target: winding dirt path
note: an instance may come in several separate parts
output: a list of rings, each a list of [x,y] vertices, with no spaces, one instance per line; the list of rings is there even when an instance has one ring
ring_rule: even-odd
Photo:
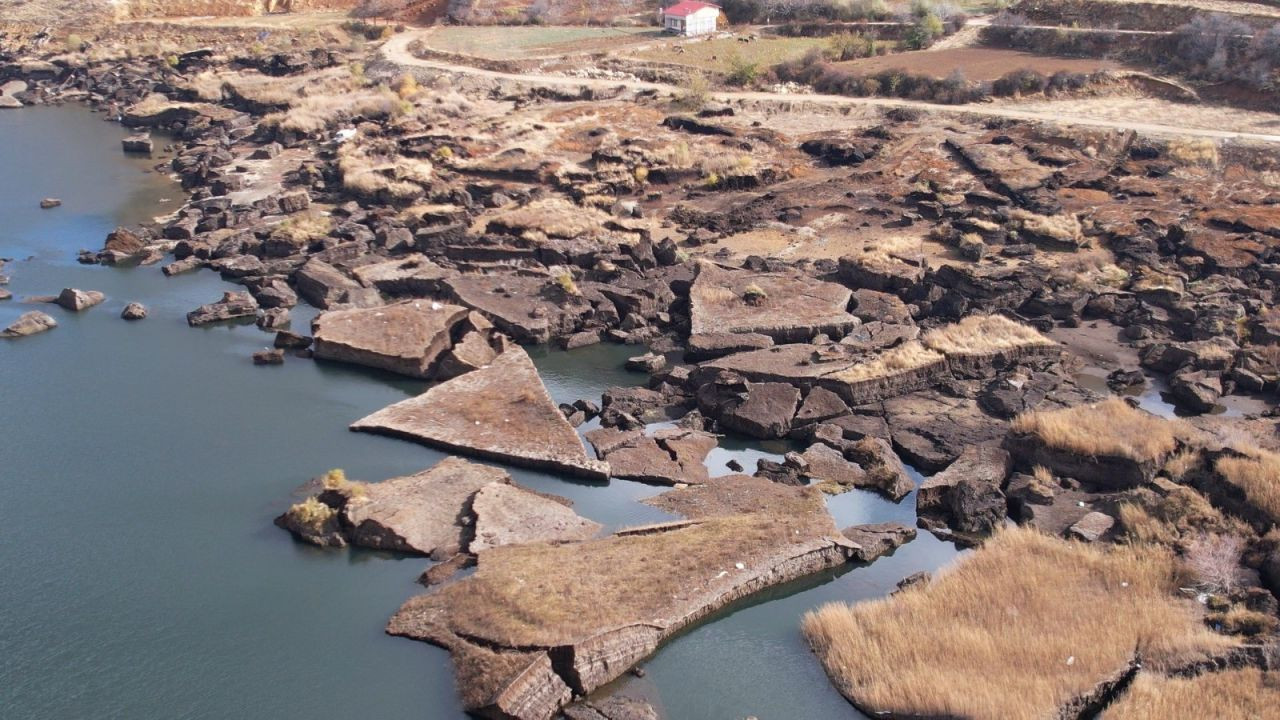
[[[943,115],[974,115],[1087,127],[1134,131],[1146,135],[1207,138],[1221,140],[1241,140],[1280,144],[1280,134],[1239,130],[1220,129],[1225,123],[1214,121],[1215,128],[1133,120],[1109,116],[1104,112],[1091,113],[1083,111],[1080,101],[1062,103],[1061,110],[1042,104],[1025,109],[998,103],[955,106],[892,98],[858,98],[819,94],[784,94],[765,92],[715,92],[711,97],[720,102],[738,102],[811,103],[825,105],[915,109]],[[423,68],[496,80],[551,87],[613,89],[621,86],[631,90],[674,94],[680,92],[678,86],[635,80],[595,79],[557,75],[508,73],[416,57],[410,50],[410,44],[430,34],[428,30],[400,32],[385,43],[379,51],[387,61],[402,67]],[[1201,107],[1167,104],[1152,104],[1162,115],[1172,118],[1194,112]],[[1237,116],[1249,119],[1252,127],[1271,125],[1265,115],[1225,109],[1218,117],[1225,118]],[[1276,127],[1280,129],[1280,116],[1271,116]]]

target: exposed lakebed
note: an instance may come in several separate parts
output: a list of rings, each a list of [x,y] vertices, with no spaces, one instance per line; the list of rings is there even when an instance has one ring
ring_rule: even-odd
[[[73,287],[104,291],[107,302],[80,315],[49,308],[60,324],[56,331],[0,345],[0,522],[5,529],[0,555],[0,704],[4,717],[318,717],[461,718],[446,651],[383,634],[388,617],[421,587],[414,583],[425,561],[359,550],[323,550],[299,544],[270,523],[308,477],[339,466],[351,477],[373,481],[424,470],[444,454],[402,441],[348,432],[351,421],[423,390],[425,384],[385,374],[290,358],[281,368],[254,368],[248,356],[271,339],[251,324],[188,329],[183,314],[233,288],[208,271],[166,279],[156,267],[116,268],[77,265],[77,250],[98,247],[111,228],[177,209],[181,191],[148,168],[161,160],[121,156],[121,129],[78,107],[21,110],[0,115],[0,256],[14,258],[5,268],[15,298],[0,304],[0,326],[32,308],[21,299]],[[671,717],[857,717],[828,681],[799,634],[799,616],[824,602],[882,596],[909,573],[937,568],[955,556],[955,548],[923,532],[916,540],[868,568],[844,567],[780,586],[725,609],[673,639],[648,661],[644,679],[628,676],[610,688],[643,695]],[[512,468],[517,483],[574,500],[576,512],[611,528],[667,519],[668,514],[637,501],[663,489],[625,481],[587,483]],[[621,368],[634,347],[601,345],[570,352],[531,352],[555,402],[597,398],[607,386],[639,382]],[[854,491],[828,500],[837,525],[914,520],[914,496],[894,504],[869,492]],[[726,441],[744,465],[779,449]],[[119,320],[120,309],[132,300],[148,305],[151,318],[134,324]],[[293,327],[305,330],[313,314],[302,305],[293,313]],[[40,211],[39,199],[60,196],[64,207]],[[715,475],[730,454],[715,453]]]

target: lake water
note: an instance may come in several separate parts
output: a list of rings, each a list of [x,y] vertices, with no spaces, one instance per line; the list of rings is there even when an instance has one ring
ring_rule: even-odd
[[[0,717],[11,719],[340,718],[419,719],[461,718],[446,651],[383,634],[383,626],[400,603],[423,589],[414,583],[426,561],[358,550],[324,550],[296,543],[271,523],[307,478],[340,466],[353,478],[375,480],[420,471],[443,455],[407,442],[347,431],[350,421],[422,390],[422,384],[378,373],[289,358],[283,367],[254,367],[248,357],[272,339],[249,324],[188,329],[184,313],[232,288],[208,271],[166,279],[157,267],[117,268],[81,266],[73,259],[80,248],[98,248],[110,229],[177,209],[178,189],[149,167],[163,160],[127,158],[120,153],[121,129],[78,107],[0,111],[0,251],[15,299],[0,302],[0,327],[31,308],[45,310],[60,322],[53,332],[0,344]],[[626,678],[607,690],[643,694],[674,718],[843,718],[860,716],[833,690],[798,633],[801,614],[825,602],[881,596],[912,571],[938,568],[956,555],[954,547],[925,535],[869,568],[848,568],[801,580],[734,606],[676,638],[645,664],[646,678]],[[579,513],[612,527],[661,520],[668,515],[638,502],[662,489],[623,481],[588,483],[514,470],[519,483],[572,498]],[[572,352],[533,352],[556,401],[598,396],[608,385],[637,382],[621,365],[631,348],[600,346]],[[891,520],[914,523],[914,498],[895,505],[867,492],[834,497],[829,504],[840,525]],[[104,291],[108,301],[79,315],[51,306],[22,305],[23,296],[57,293],[63,286]],[[152,316],[134,324],[119,319],[120,309],[131,300],[147,304]],[[44,212],[37,203],[46,196],[63,198],[64,207]],[[293,326],[305,330],[314,311],[298,308]],[[754,458],[750,443],[735,443],[732,457]]]

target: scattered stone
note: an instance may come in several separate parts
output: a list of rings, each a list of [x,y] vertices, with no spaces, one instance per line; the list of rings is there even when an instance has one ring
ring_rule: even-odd
[[[57,326],[56,320],[47,314],[37,311],[32,311],[23,314],[13,323],[0,332],[0,337],[9,339],[28,336],[44,332],[52,329]]]
[[[256,323],[259,329],[270,332],[274,331],[287,327],[290,322],[290,311],[286,308],[277,307],[266,310],[258,316]]]
[[[651,375],[660,372],[666,365],[666,359],[664,356],[652,352],[639,356],[635,356],[627,359],[625,363],[625,369],[632,371],[646,373]]]
[[[513,345],[487,366],[435,386],[417,397],[390,406],[354,423],[351,429],[395,435],[450,450],[519,465],[605,480],[609,474],[608,464],[588,458],[577,433],[560,412],[548,394],[530,358],[522,348]]]
[[[1115,519],[1109,515],[1095,511],[1087,514],[1068,529],[1067,535],[1072,538],[1090,542],[1096,542],[1109,532],[1115,523]]]
[[[918,587],[926,585],[931,581],[932,577],[930,573],[926,571],[919,571],[908,576],[900,581],[896,585],[896,590],[890,594],[893,595]]]
[[[585,435],[601,459],[608,461],[613,477],[661,485],[698,484],[706,482],[709,476],[705,463],[707,455],[717,446],[716,436],[701,431],[679,428],[661,429],[648,436],[643,430],[620,430],[612,428],[600,428]]]
[[[254,365],[281,365],[284,361],[284,350],[278,349],[269,349],[255,352],[252,357]]]
[[[120,316],[126,320],[138,320],[145,319],[148,314],[148,309],[140,303],[132,302],[125,306]]]
[[[152,154],[154,145],[149,133],[141,133],[143,134],[132,135],[127,137],[122,140],[123,151],[127,153],[137,153]]]

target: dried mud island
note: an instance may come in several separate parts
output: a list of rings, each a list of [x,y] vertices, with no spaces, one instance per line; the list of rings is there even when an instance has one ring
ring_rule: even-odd
[[[872,4],[787,4],[784,32],[745,25],[708,40],[666,39],[644,29],[653,8],[606,2],[595,11],[630,19],[636,32],[567,26],[590,20],[552,2],[534,25],[499,29],[463,25],[535,10],[474,3],[293,3],[282,16],[154,20],[157,15],[254,14],[250,3],[81,3],[113,28],[97,32],[63,4],[7,2],[14,12],[41,6],[67,27],[10,26],[0,36],[3,107],[80,101],[136,130],[122,149],[147,153],[189,193],[179,211],[150,225],[119,228],[80,260],[178,274],[207,270],[244,287],[191,311],[188,323],[256,322],[273,344],[255,363],[340,362],[419,381],[420,394],[350,423],[457,455],[406,477],[356,481],[335,470],[317,478],[276,521],[301,541],[332,547],[354,545],[424,556],[423,592],[393,614],[386,631],[448,649],[466,710],[490,718],[656,718],[645,702],[592,694],[651,656],[665,640],[743,597],[839,565],[871,562],[916,538],[916,528],[893,524],[836,527],[825,498],[853,491],[914,504],[920,529],[970,550],[937,577],[915,573],[889,598],[826,606],[794,621],[835,686],[862,713],[902,718],[1260,717],[1275,710],[1280,543],[1280,449],[1275,406],[1280,379],[1280,139],[1264,132],[1270,90],[1195,55],[1206,43],[1274,81],[1275,7],[1245,3],[1026,2],[975,24],[925,2],[882,17]],[[1088,57],[1104,34],[1123,39],[1125,71],[967,83],[953,73],[892,97],[878,75],[856,76],[859,54],[903,51],[903,68],[1045,45],[1036,68],[1063,54]],[[644,501],[676,518],[664,523],[607,530],[562,498],[520,486],[501,465],[533,468],[591,483],[638,481],[670,488]],[[525,348],[547,344],[570,351],[599,342],[636,346],[627,366],[646,381],[557,405]],[[707,459],[726,441],[787,441],[794,450],[732,473]],[[56,330],[56,318],[34,310],[2,333],[7,341]],[[42,300],[89,313],[102,294],[70,288]],[[298,302],[320,310],[307,332],[288,324]],[[742,2],[724,5],[731,22],[758,23]],[[1179,62],[1142,66],[1156,49],[1177,49]],[[1079,18],[1111,19],[1120,30],[1081,28]]]

